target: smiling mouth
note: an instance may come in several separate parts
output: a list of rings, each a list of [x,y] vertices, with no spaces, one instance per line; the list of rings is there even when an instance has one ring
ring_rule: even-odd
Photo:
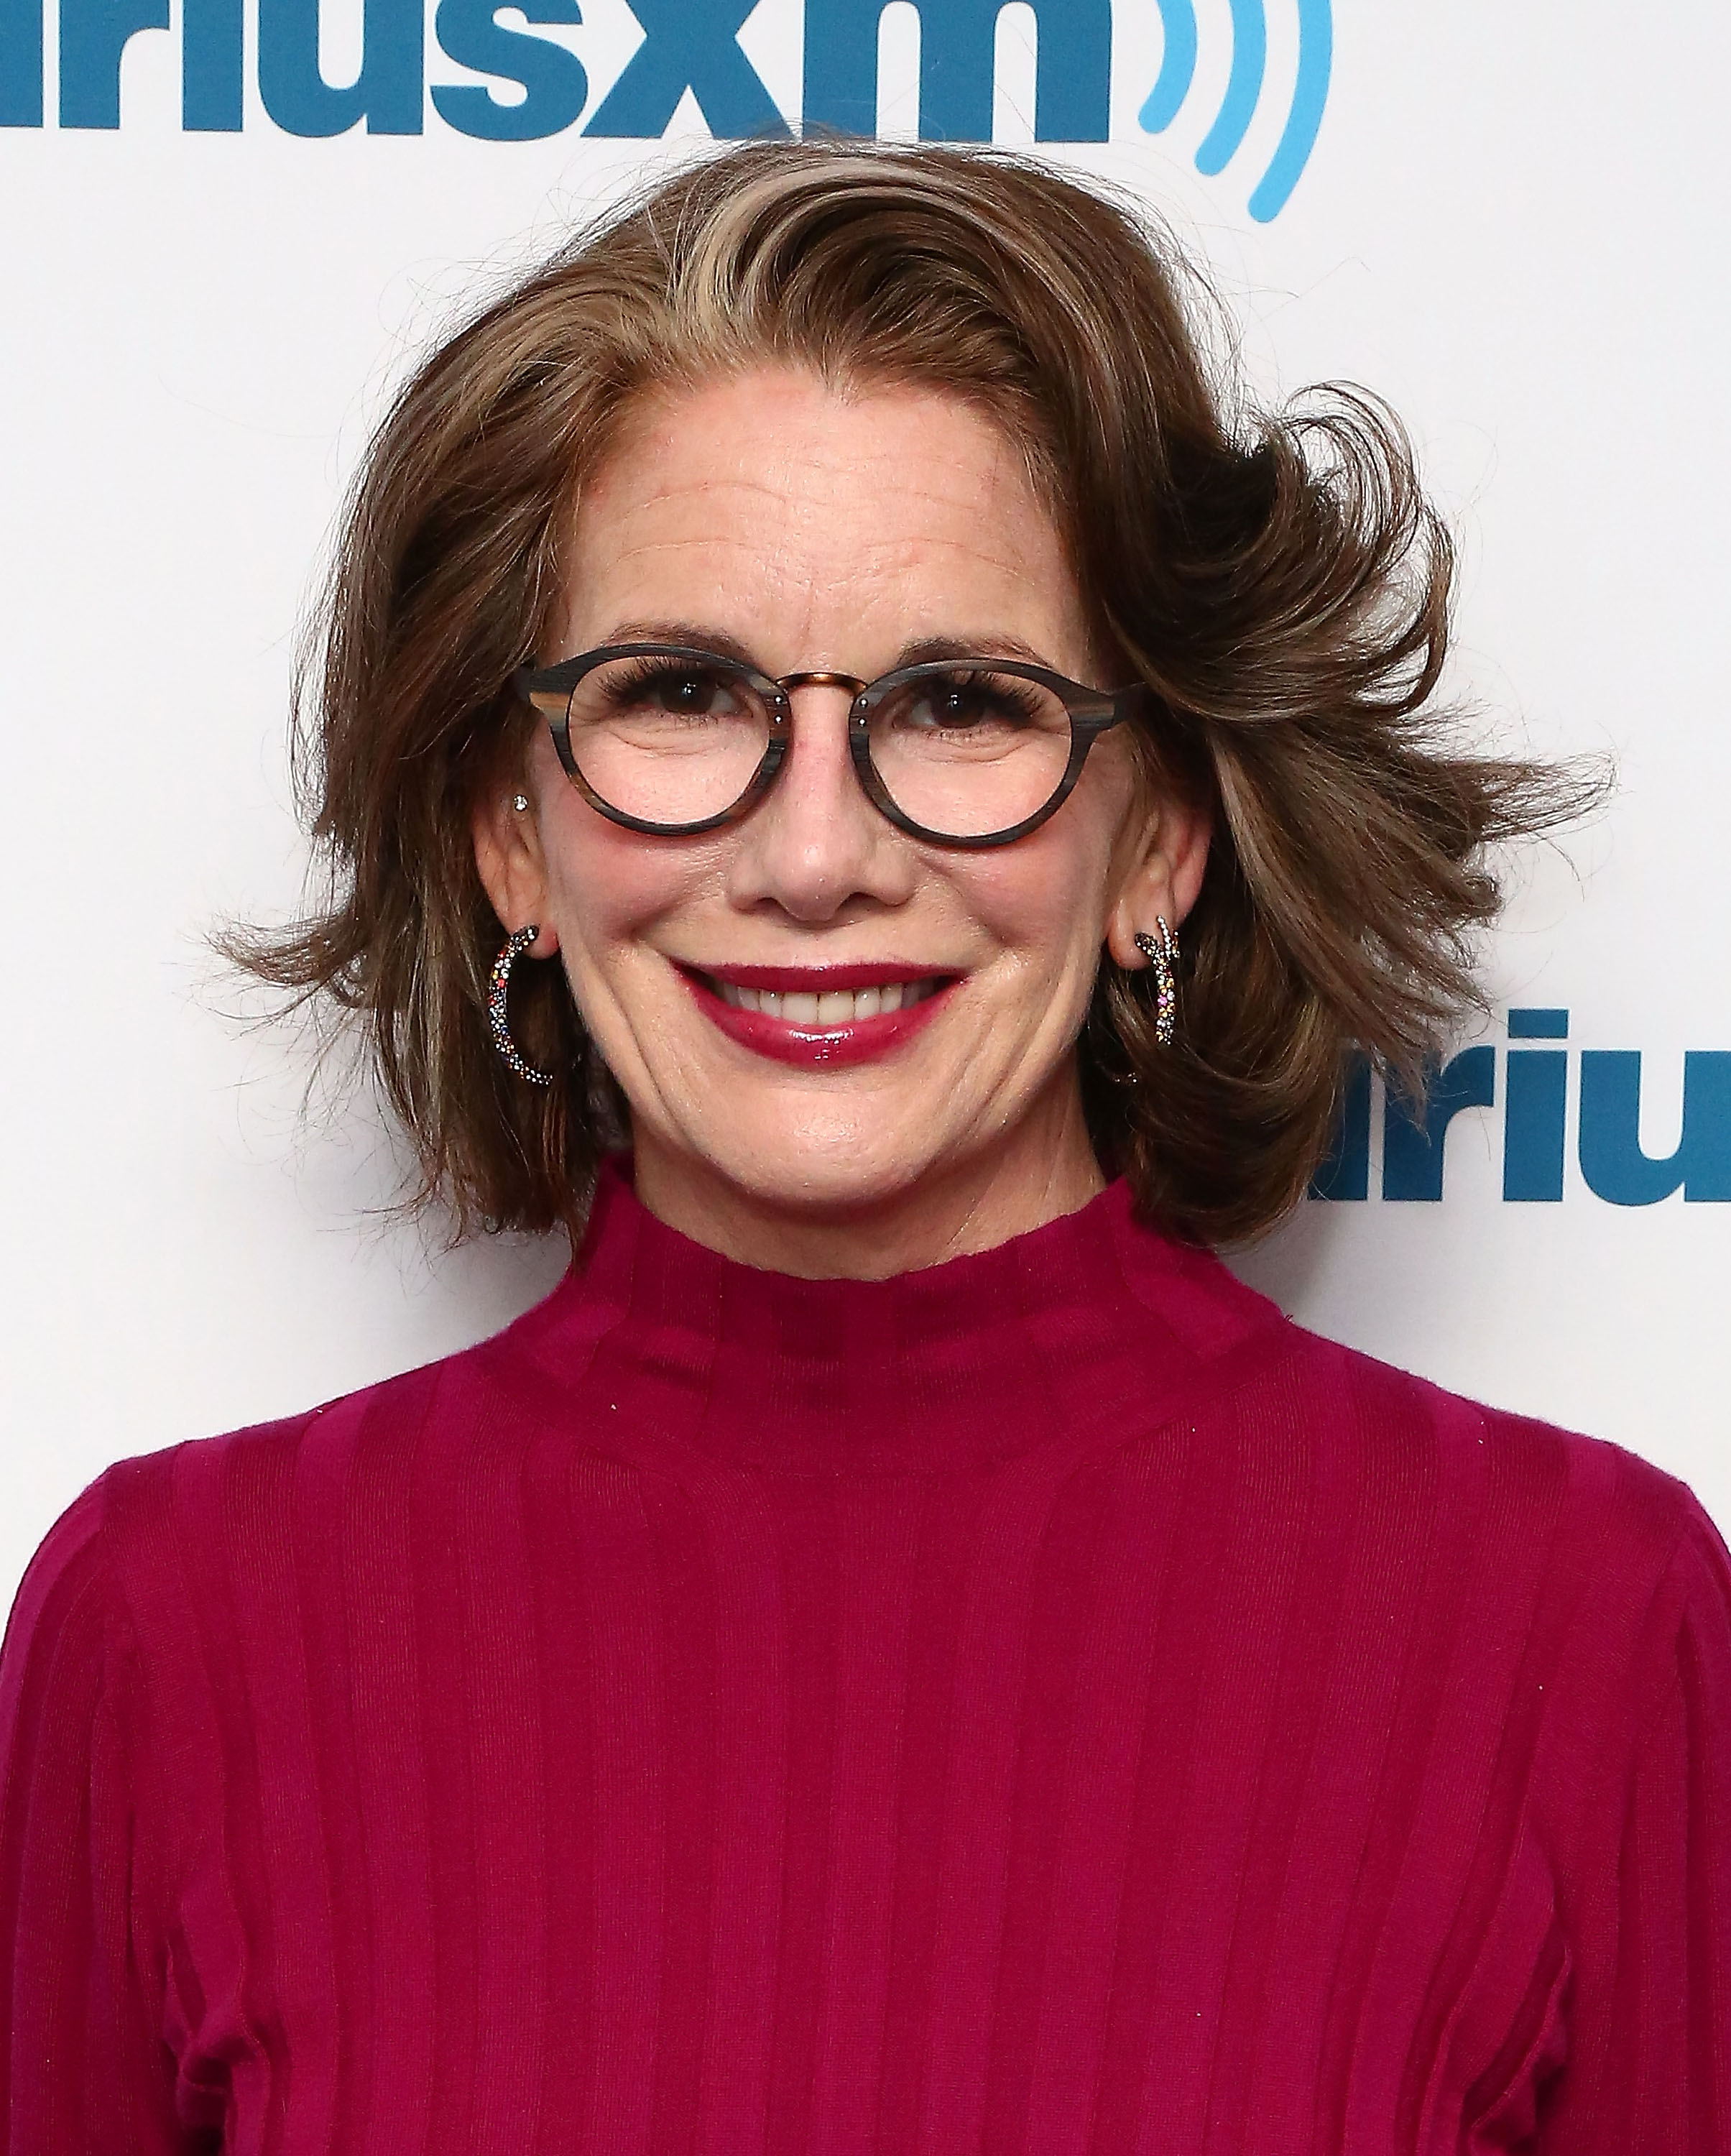
[[[737,964],[711,971],[675,962],[699,1009],[736,1046],[785,1065],[835,1069],[871,1062],[898,1053],[930,1023],[964,977],[893,959],[815,968]]]
[[[725,1004],[735,1009],[756,1014],[791,1025],[822,1028],[846,1027],[908,1009],[938,993],[953,977],[940,976],[890,981],[857,988],[828,988],[817,992],[755,988],[701,973],[697,977]]]

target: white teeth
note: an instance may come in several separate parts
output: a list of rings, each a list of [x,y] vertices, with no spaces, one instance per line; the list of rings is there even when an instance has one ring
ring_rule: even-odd
[[[930,978],[919,981],[891,982],[856,990],[835,990],[819,993],[762,991],[716,978],[713,984],[723,1001],[732,1008],[766,1015],[793,1025],[832,1027],[850,1024],[908,1009],[935,993],[940,983]]]

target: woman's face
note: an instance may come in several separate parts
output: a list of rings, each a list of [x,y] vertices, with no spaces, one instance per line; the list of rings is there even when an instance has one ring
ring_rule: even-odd
[[[961,852],[907,837],[866,799],[848,757],[847,690],[812,685],[792,691],[792,745],[775,787],[741,824],[678,839],[637,834],[604,819],[566,778],[545,728],[528,752],[528,813],[490,798],[477,814],[478,859],[502,920],[540,924],[535,957],[559,954],[586,1024],[630,1101],[638,1192],[663,1219],[751,1260],[795,1270],[889,1270],[987,1241],[1083,1203],[1100,1180],[1082,1126],[1074,1049],[1102,952],[1137,965],[1134,933],[1182,916],[1199,883],[1206,834],[1194,814],[1148,800],[1120,730],[1098,742],[1072,797],[1037,832],[996,850]],[[1108,687],[1063,543],[1006,441],[967,403],[913,388],[839,394],[804,372],[764,369],[646,405],[584,494],[565,554],[566,605],[545,664],[604,644],[655,639],[740,651],[771,677],[817,669],[872,679],[937,642],[984,654],[1030,656],[1071,678]],[[911,1255],[896,1222],[920,1199],[940,1247]],[[873,1245],[850,1260],[826,1244],[837,1232]]]

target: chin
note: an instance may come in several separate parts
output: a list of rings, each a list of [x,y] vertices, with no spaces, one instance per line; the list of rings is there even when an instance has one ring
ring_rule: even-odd
[[[760,1205],[817,1219],[868,1211],[898,1199],[918,1184],[935,1163],[928,1148],[917,1158],[853,1132],[802,1142],[781,1127],[766,1131],[755,1144],[736,1130],[708,1155],[715,1173]]]

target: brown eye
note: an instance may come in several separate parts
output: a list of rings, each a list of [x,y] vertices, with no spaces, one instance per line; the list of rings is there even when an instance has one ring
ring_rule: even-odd
[[[731,676],[708,670],[663,666],[647,672],[634,680],[627,676],[604,683],[605,694],[616,710],[645,709],[690,718],[733,717],[742,709],[740,687]]]
[[[1039,712],[1024,685],[1006,679],[970,675],[935,677],[909,684],[891,707],[890,722],[917,731],[962,732],[986,728],[1017,728],[1039,723]]]
[[[1061,697],[1038,681],[981,665],[916,673],[886,690],[868,720],[869,756],[878,782],[898,809],[924,831],[964,839],[1011,829],[1039,813],[1063,784],[1070,759],[1072,733],[1068,711]]]
[[[772,731],[771,711],[748,677],[721,660],[662,650],[607,660],[581,677],[571,694],[566,737],[571,759],[593,799],[625,818],[657,827],[699,824],[724,814],[748,790],[769,748]]]

